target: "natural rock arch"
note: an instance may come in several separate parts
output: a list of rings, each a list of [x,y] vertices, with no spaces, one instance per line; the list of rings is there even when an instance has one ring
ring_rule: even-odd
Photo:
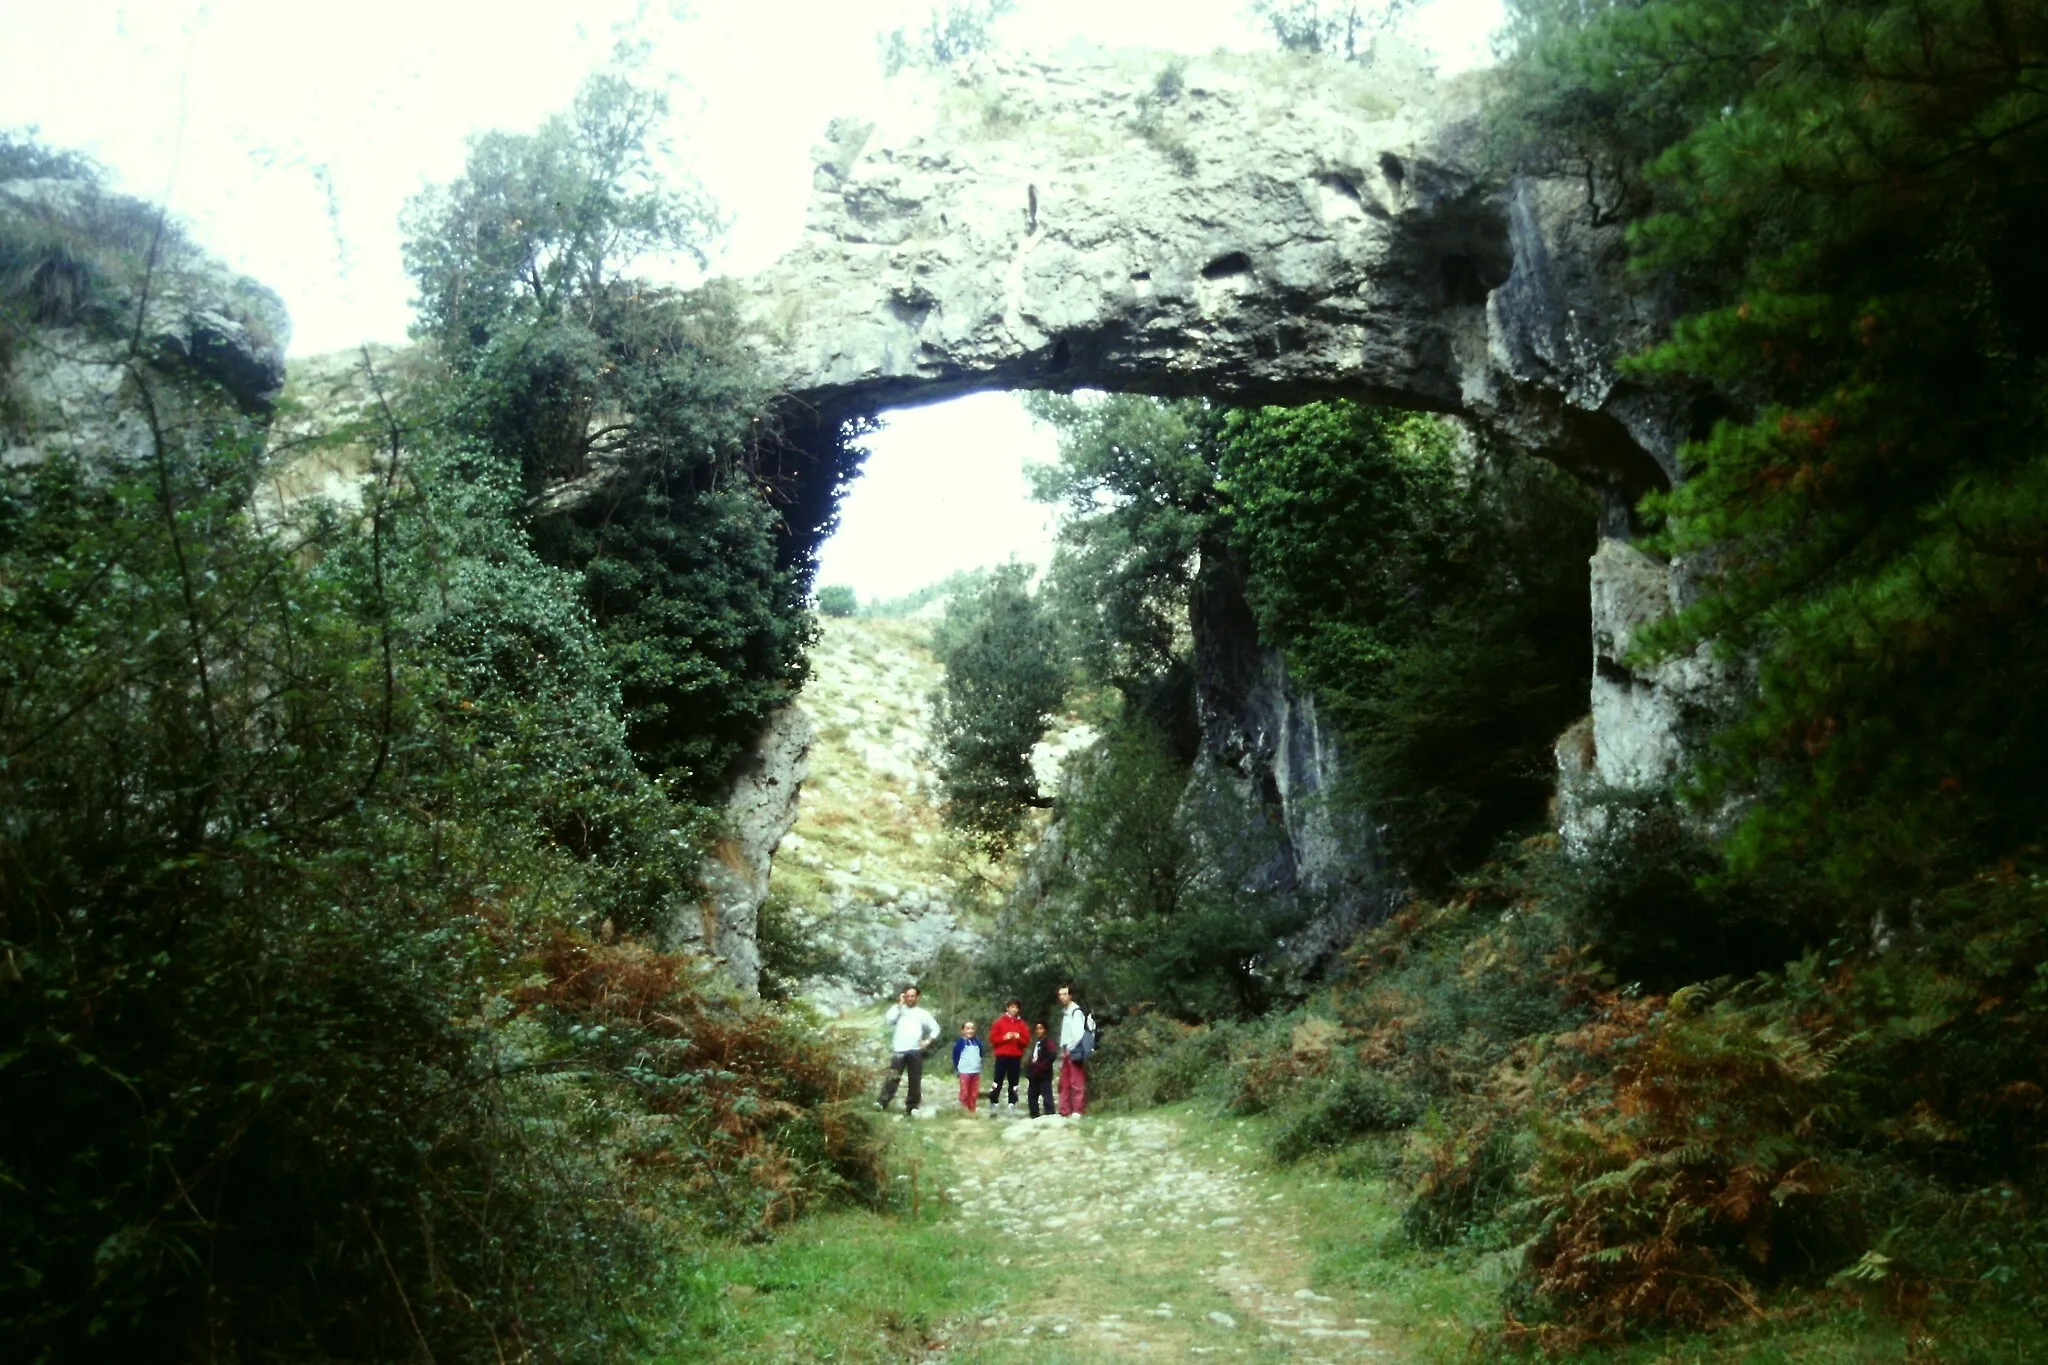
[[[987,59],[935,77],[899,77],[886,111],[833,123],[814,157],[812,196],[802,242],[771,269],[734,284],[763,355],[793,397],[795,437],[823,454],[842,421],[977,390],[1083,388],[1280,403],[1341,396],[1457,415],[1487,439],[1558,462],[1602,493],[1601,543],[1590,561],[1589,721],[1559,742],[1560,818],[1570,831],[1576,792],[1662,784],[1682,765],[1698,712],[1727,689],[1726,673],[1702,655],[1643,670],[1626,659],[1638,631],[1679,602],[1685,575],[1630,546],[1630,511],[1644,492],[1672,481],[1687,419],[1683,395],[1627,381],[1615,361],[1652,341],[1670,316],[1661,293],[1628,273],[1620,229],[1596,223],[1582,180],[1488,177],[1477,83],[1433,81],[1408,54],[1362,65],[1298,57],[1080,52],[1055,60]],[[1321,750],[1324,736],[1270,676],[1249,759],[1277,782],[1292,752]],[[798,486],[797,520],[824,526],[834,489]]]
[[[1626,281],[1618,231],[1595,226],[1577,181],[1492,181],[1482,173],[1475,93],[1391,65],[1219,54],[1199,60],[1126,52],[1072,55],[1059,61],[991,60],[936,78],[898,78],[892,107],[871,119],[837,119],[815,155],[812,197],[802,243],[773,268],[736,283],[762,352],[800,407],[822,425],[983,389],[1089,388],[1277,403],[1341,396],[1455,414],[1490,436],[1557,461],[1611,493],[1617,513],[1673,473],[1674,420],[1669,401],[1618,379],[1612,362],[1646,340],[1660,313]]]

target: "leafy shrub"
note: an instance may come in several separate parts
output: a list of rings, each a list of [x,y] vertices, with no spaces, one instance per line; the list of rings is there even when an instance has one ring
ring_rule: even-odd
[[[1697,818],[1686,815],[1669,797],[1615,793],[1588,800],[1579,823],[1589,831],[1581,841],[1547,861],[1545,898],[1585,939],[1593,955],[1620,977],[1652,991],[1669,991],[1689,983],[1777,968],[1826,937],[1840,913],[1816,891],[1791,875],[1731,874]]]
[[[521,518],[528,491],[519,462],[481,458],[461,382],[379,394],[372,429],[336,432],[336,442],[377,450],[359,509],[251,507],[266,467],[251,423],[161,356],[126,356],[123,394],[192,419],[159,426],[139,468],[87,451],[0,473],[0,951],[5,1098],[39,1115],[0,1133],[0,1332],[25,1358],[618,1359],[635,1349],[677,1239],[699,1232],[757,1234],[821,1199],[877,1195],[876,1134],[851,1100],[859,1076],[803,1022],[725,998],[694,962],[616,940],[619,930],[652,930],[693,900],[704,812],[667,796],[635,766],[613,653],[576,597],[585,580],[539,560]],[[10,296],[0,306],[9,337],[40,321]]]
[[[1228,1021],[1211,1024],[1185,1024],[1155,1010],[1138,1008],[1119,1020],[1113,1031],[1113,1045],[1100,1052],[1091,1070],[1091,1087],[1101,1090],[1106,1110],[1133,1109],[1176,1103],[1216,1091],[1225,1075],[1229,1053],[1236,1031]]]
[[[994,857],[1008,849],[1018,837],[1026,810],[1050,804],[1039,791],[1029,752],[1046,732],[1066,690],[1067,677],[1059,659],[1053,624],[1028,586],[1029,568],[1013,564],[995,572],[982,588],[953,596],[932,643],[946,671],[941,687],[933,696],[933,728],[947,821]]]
[[[1414,1121],[1419,1112],[1413,1098],[1385,1074],[1350,1063],[1339,1065],[1302,1111],[1289,1118],[1271,1139],[1274,1156],[1284,1162],[1298,1161],[1312,1153],[1335,1149],[1365,1136],[1400,1130]]]
[[[1276,838],[1259,811],[1223,780],[1190,782],[1189,772],[1156,735],[1139,726],[1119,726],[1094,747],[1069,762],[1054,818],[996,926],[990,969],[1019,984],[1034,978],[1071,978],[1090,1006],[1114,1014],[1143,1003],[1187,1022],[1253,1017],[1289,992],[1294,982],[1276,962],[1280,942],[1307,914],[1303,898],[1265,890],[1259,872],[1270,863]]]
[[[1265,1114],[1286,1108],[1330,1073],[1343,1033],[1330,1019],[1305,1011],[1271,1015],[1244,1028],[1231,1052],[1225,1106],[1230,1113],[1246,1116]]]
[[[856,613],[858,606],[857,598],[853,588],[845,585],[826,585],[819,589],[817,595],[818,608],[824,615],[837,618],[851,617]]]
[[[693,960],[630,943],[609,945],[558,932],[539,945],[532,963],[542,979],[511,992],[515,1007],[536,1017],[565,1053],[632,1096],[634,1110],[659,1120],[632,1123],[621,1159],[638,1171],[659,1171],[719,1231],[758,1235],[795,1217],[813,1203],[842,1194],[872,1201],[883,1192],[882,1138],[868,1111],[868,1074],[834,1049],[818,1047],[812,1020],[737,1006],[706,995]]]
[[[476,140],[461,178],[419,196],[407,209],[405,259],[421,295],[417,333],[451,371],[432,435],[476,478],[512,483],[515,515],[541,560],[574,574],[619,686],[632,750],[641,769],[686,802],[715,803],[737,761],[802,684],[815,625],[808,609],[812,553],[825,531],[835,490],[860,459],[848,426],[809,434],[807,489],[792,490],[765,471],[794,439],[777,419],[771,390],[746,347],[732,297],[715,287],[684,293],[625,273],[650,252],[702,254],[718,217],[701,190],[664,181],[654,156],[668,114],[665,97],[612,74],[586,80],[571,110],[528,135],[488,134]]]
[[[1501,836],[1541,821],[1553,779],[1555,736],[1584,709],[1587,612],[1584,559],[1594,539],[1594,510],[1584,490],[1555,468],[1530,459],[1471,457],[1461,453],[1453,429],[1437,419],[1341,402],[1226,412],[1219,423],[1217,477],[1228,490],[1229,538],[1247,563],[1246,587],[1263,637],[1277,644],[1345,738],[1357,786],[1349,794],[1383,824],[1394,855],[1411,878],[1441,890],[1488,855]]]
[[[1530,1157],[1512,1123],[1482,1120],[1476,1127],[1454,1127],[1436,1117],[1404,1152],[1404,1172],[1409,1182],[1409,1198],[1402,1211],[1402,1233],[1420,1246],[1441,1247],[1498,1239],[1496,1229],[1502,1212],[1520,1188],[1519,1177]]]
[[[850,968],[843,954],[830,948],[804,919],[796,906],[785,896],[777,892],[764,899],[757,916],[756,943],[760,960],[759,991],[764,1000],[789,1001],[804,981],[844,974]]]

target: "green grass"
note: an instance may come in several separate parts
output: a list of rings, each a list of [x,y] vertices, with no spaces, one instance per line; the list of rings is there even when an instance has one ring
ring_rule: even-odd
[[[682,1312],[676,1347],[653,1358],[662,1361],[701,1360],[879,1362],[912,1358],[941,1344],[946,1319],[995,1306],[1004,1293],[965,1252],[962,1228],[934,1209],[916,1217],[843,1211],[816,1218],[768,1245],[714,1250],[677,1269]]]
[[[673,1267],[674,1325],[661,1345],[646,1357],[651,1365],[685,1361],[808,1362],[891,1362],[918,1357],[941,1344],[943,1322],[999,1302],[1002,1286],[989,1282],[972,1254],[972,1231],[944,1192],[953,1174],[943,1151],[924,1130],[900,1130],[892,1159],[893,1210],[839,1209],[806,1219],[766,1244],[711,1246]]]

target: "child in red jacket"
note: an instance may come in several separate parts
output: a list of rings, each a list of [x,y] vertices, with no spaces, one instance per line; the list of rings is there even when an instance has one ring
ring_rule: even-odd
[[[1018,1089],[1023,1057],[1031,1039],[1030,1029],[1021,1018],[1021,1003],[1014,998],[1006,1002],[1004,1013],[993,1022],[988,1035],[988,1040],[994,1057],[993,1086],[990,1094],[991,1118],[997,1117],[1006,1076],[1009,1088],[1009,1109],[1013,1118],[1018,1108]]]

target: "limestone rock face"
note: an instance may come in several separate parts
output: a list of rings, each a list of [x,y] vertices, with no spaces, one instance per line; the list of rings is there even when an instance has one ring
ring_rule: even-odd
[[[8,421],[0,427],[0,460],[31,463],[61,451],[92,461],[136,461],[149,456],[155,436],[135,386],[139,374],[169,380],[158,393],[157,425],[169,435],[200,420],[215,407],[245,419],[265,419],[283,387],[289,324],[281,299],[265,287],[230,270],[169,230],[158,232],[154,211],[76,180],[35,179],[0,182],[0,229],[14,242],[29,245],[36,257],[31,312],[39,325],[15,341],[3,375]]]
[[[742,765],[724,810],[725,829],[702,868],[706,894],[694,918],[683,916],[670,932],[675,946],[690,945],[721,961],[737,986],[748,995],[758,991],[760,957],[756,934],[760,906],[767,896],[773,853],[796,821],[800,789],[809,774],[812,731],[809,717],[793,704],[778,711]]]
[[[929,620],[852,617],[824,619],[802,698],[819,730],[797,823],[777,854],[771,888],[796,934],[823,952],[776,984],[822,1009],[838,1013],[892,997],[907,983],[919,980],[942,953],[975,954],[983,944],[976,922],[988,868],[978,857],[968,857],[941,820],[942,790],[935,762],[929,698],[943,674],[930,648]]]
[[[1583,841],[1598,823],[1597,800],[1602,793],[1644,792],[1667,788],[1688,764],[1697,738],[1710,730],[1720,715],[1738,702],[1744,682],[1741,670],[1713,656],[1709,645],[1647,667],[1632,664],[1629,658],[1647,628],[1673,615],[1683,604],[1684,565],[1666,565],[1621,540],[1604,537],[1590,562],[1593,670],[1590,717],[1559,741],[1558,825],[1567,841]]]
[[[1271,402],[1348,395],[1453,413],[1635,492],[1659,479],[1670,444],[1661,407],[1616,379],[1611,364],[1656,322],[1656,304],[1626,287],[1617,230],[1593,223],[1582,183],[1555,181],[1493,187],[1478,173],[1474,97],[1462,86],[1438,86],[1397,55],[1368,65],[1222,54],[1193,60],[1130,52],[979,61],[956,73],[898,78],[891,106],[871,118],[837,120],[818,150],[804,240],[776,267],[737,284],[766,357],[804,403],[828,415],[853,415],[984,388],[1099,388]]]
[[[1280,652],[1261,643],[1235,567],[1224,561],[1204,563],[1193,604],[1196,692],[1202,755],[1191,778],[1190,800],[1207,784],[1222,781],[1232,785],[1240,808],[1266,828],[1244,831],[1246,843],[1267,845],[1272,852],[1257,877],[1262,889],[1278,895],[1302,895],[1317,909],[1314,917],[1287,945],[1294,965],[1311,969],[1392,908],[1403,892],[1404,881],[1384,860],[1379,833],[1364,814],[1336,798],[1345,763],[1338,737],[1318,716],[1315,701],[1290,676]]]

